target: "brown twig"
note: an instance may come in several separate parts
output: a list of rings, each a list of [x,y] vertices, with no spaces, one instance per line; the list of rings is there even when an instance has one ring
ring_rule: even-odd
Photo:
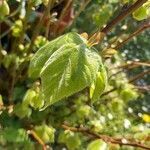
[[[115,91],[116,90],[117,90],[116,86],[115,88],[113,88],[110,90],[105,92],[100,96],[103,97]]]
[[[31,10],[32,10],[32,5],[31,2],[29,2],[27,3],[27,10],[26,10],[26,15],[25,15],[25,18],[22,19],[23,27],[19,37],[19,39],[17,39],[15,44],[18,45],[18,42],[19,44],[22,44],[24,40],[24,38],[25,36],[24,35],[25,35],[28,26],[28,19],[31,13]],[[17,49],[18,49],[18,46]],[[17,44],[16,43],[17,43]]]
[[[140,66],[144,66],[144,65],[139,63],[139,64],[134,63],[136,64],[133,63],[135,62],[131,63],[130,63],[119,66],[114,68],[110,68],[110,70],[114,69],[118,69],[120,70],[116,72],[109,77],[110,80],[113,76],[119,75],[118,74],[122,73],[123,70],[121,69],[125,69],[128,70],[133,69]],[[146,66],[148,65],[146,64],[145,64]]]
[[[42,26],[44,22],[43,20],[45,20],[45,17],[46,19],[48,13],[51,13],[49,11],[51,7],[52,0],[49,0],[47,7],[44,12],[42,16],[39,20],[39,21],[36,26],[35,28],[32,36],[30,45],[28,49],[28,52],[29,54],[32,49],[34,44],[34,42],[36,38],[39,34]]]
[[[141,26],[143,27],[140,27],[134,32],[130,35],[124,40],[116,45],[114,49],[118,50],[116,49],[118,49],[128,42],[134,37],[138,35],[142,32],[149,28],[150,28],[150,23],[148,23],[143,25]]]
[[[122,69],[120,70],[110,76],[109,79],[113,77],[114,76],[115,76],[123,71],[121,70],[124,69],[125,69],[129,70],[137,67],[142,66],[150,67],[150,63],[148,62],[142,62],[130,61],[130,62],[116,67],[112,68],[110,68],[110,70],[115,69]]]
[[[92,38],[94,36],[99,34],[100,32],[102,35],[102,32],[104,36],[101,38],[100,37],[99,44],[105,36],[106,34],[107,36],[107,33],[111,31],[112,28],[124,19],[129,15],[132,13],[146,2],[149,0],[137,0],[134,4],[130,6],[126,9],[125,10],[120,12],[120,14],[106,25],[106,27],[105,27],[101,30],[99,32],[99,30],[90,37]]]
[[[8,95],[9,104],[12,104],[13,102],[13,94],[15,86],[16,80],[17,80],[16,75],[16,67],[15,64],[12,68],[12,74],[10,78],[9,86]]]
[[[122,146],[123,145],[137,147],[144,149],[150,150],[150,147],[148,147],[139,142],[134,142],[127,139],[125,140],[128,142],[123,142],[123,139],[125,138],[116,138],[105,135],[103,135],[97,134],[93,132],[86,128],[80,127],[76,128],[78,127],[71,127],[63,124],[62,127],[63,129],[68,130],[75,132],[79,132],[84,134],[89,135],[96,139],[101,139],[106,142],[109,143],[118,144]]]
[[[145,71],[141,73],[140,73],[129,80],[129,83],[131,83],[141,78],[146,75],[150,74],[150,70],[147,70]]]
[[[116,25],[126,17],[132,13],[146,2],[149,0],[137,0],[136,2],[125,10],[121,12],[118,16],[106,25],[106,27],[105,27],[100,31],[103,32],[106,34]]]
[[[150,85],[144,86],[135,86],[137,85],[133,86],[136,87],[134,88],[140,90],[144,92],[145,90],[146,92],[150,91]]]
[[[0,39],[0,51],[3,49],[2,47],[1,38]],[[1,36],[1,21],[0,23],[0,38]],[[1,52],[0,52],[0,56],[1,56]]]
[[[47,150],[46,146],[42,139],[37,135],[35,131],[31,130],[28,130],[27,132],[30,136],[31,134],[33,138],[41,145],[42,145],[43,150]]]
[[[122,68],[123,69],[127,69],[132,67],[130,66],[136,67],[143,66],[150,67],[150,62],[142,62],[134,61],[130,61],[130,62],[116,67],[111,69],[117,69],[115,68],[119,69]]]
[[[129,80],[129,83],[132,83],[137,80],[141,78],[146,75],[150,74],[150,70],[147,70],[135,76]],[[100,96],[102,97],[107,95],[115,91],[116,90],[118,89],[115,87],[110,90],[105,92]]]
[[[48,21],[46,27],[45,36],[48,40],[50,29],[51,19],[50,21],[51,16],[50,12],[54,3],[54,0],[50,0],[47,8],[47,16],[49,20]]]
[[[54,33],[54,34],[56,34],[56,30],[57,32],[59,26],[59,22],[62,22],[63,19],[66,14],[66,13],[68,10],[68,9],[73,1],[72,0],[68,0],[62,12],[61,13],[61,14],[57,22],[58,22],[55,28]],[[54,35],[54,37],[55,36],[57,35]]]
[[[85,1],[81,4],[79,9],[77,13],[75,14],[74,19],[75,21],[76,19],[86,7],[90,2],[92,0],[87,0]]]

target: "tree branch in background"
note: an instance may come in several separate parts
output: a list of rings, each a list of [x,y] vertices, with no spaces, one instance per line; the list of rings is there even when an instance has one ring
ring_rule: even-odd
[[[39,22],[38,22],[36,27],[35,28],[32,36],[30,45],[28,51],[29,54],[32,49],[34,44],[34,42],[36,38],[39,34],[41,30],[41,28],[44,22],[43,20],[46,18],[47,18],[47,16],[50,12],[49,11],[51,7],[52,3],[53,0],[49,0],[47,7],[44,12],[42,16],[39,20]]]
[[[68,0],[63,10],[62,11],[60,16],[57,22],[57,25],[55,26],[54,33],[54,38],[56,35],[57,31],[59,27],[59,23],[61,23],[63,21],[64,17],[66,14],[66,13],[71,5],[73,1],[74,0]]]
[[[41,145],[42,145],[42,149],[45,150],[47,149],[45,144],[41,138],[36,134],[36,132],[32,130],[28,130],[27,132],[30,136],[31,134],[33,138]]]
[[[101,38],[96,38],[100,40],[99,41],[98,43],[100,43],[103,39],[106,34],[111,31],[112,28],[119,23],[129,15],[132,13],[146,2],[149,0],[137,0],[133,5],[129,6],[126,10],[122,11],[119,15],[107,24],[106,27],[104,27],[100,32],[99,30],[94,34],[92,35],[90,39],[91,39],[96,36],[99,37],[97,36],[101,36]]]
[[[144,86],[140,86],[134,85],[135,89],[137,89],[143,92],[147,92],[150,91],[150,85]]]
[[[134,37],[138,35],[142,32],[149,28],[150,28],[150,23],[147,23],[145,24],[140,27],[134,32],[130,35],[124,40],[116,45],[116,46],[113,48],[117,50],[118,49],[128,42]]]
[[[114,67],[115,68],[110,68],[110,70],[117,69],[118,69],[120,70],[116,72],[109,77],[110,80],[113,76],[119,75],[117,74],[122,73],[122,69],[130,70],[131,69],[142,66],[149,67],[150,67],[150,63],[148,62],[141,62],[133,61],[129,61],[129,62],[120,66]]]
[[[72,0],[68,0],[68,3],[67,1],[66,5],[63,10],[59,18],[58,22],[61,22],[68,8],[72,2]],[[57,28],[57,27],[56,26],[56,28]]]
[[[79,10],[78,11],[75,15],[74,18],[74,22],[76,19],[86,7],[90,2],[92,0],[86,0],[85,2],[84,0],[80,6]]]
[[[45,36],[48,40],[49,37],[50,27],[51,19],[50,21],[51,16],[50,12],[52,8],[52,7],[54,4],[54,0],[49,0],[49,2],[47,8],[46,14],[48,21],[46,27]]]
[[[147,70],[135,76],[128,81],[130,83],[132,83],[137,80],[142,78],[144,76],[150,74],[150,70]],[[107,95],[115,91],[116,90],[117,90],[116,86],[115,88],[113,88],[110,90],[105,92],[100,96],[102,97]]]
[[[1,51],[3,48],[2,49],[1,37],[0,40],[0,59],[1,57]],[[0,23],[0,37],[1,35],[1,21]]]
[[[148,150],[150,150],[150,147],[146,146],[139,142],[135,142],[127,139],[125,138],[121,138],[109,137],[111,136],[97,134],[86,128],[80,127],[76,128],[78,127],[71,127],[63,124],[62,127],[63,129],[68,130],[75,132],[79,132],[84,134],[92,136],[94,139],[101,139],[107,143],[117,144],[121,146],[123,145],[136,147]],[[122,141],[124,140],[127,142]]]
[[[149,0],[137,0],[137,2],[136,2],[125,10],[120,13],[119,15],[106,25],[106,27],[105,27],[100,31],[106,34],[111,31],[111,29],[126,17],[132,13],[146,2]]]
[[[144,76],[150,74],[150,70],[147,70],[145,71],[141,73],[140,73],[129,80],[129,83],[131,83],[137,80],[142,78]]]
[[[31,13],[32,7],[32,6],[31,2],[27,2],[27,8],[25,17],[22,19],[23,27],[22,31],[21,32],[19,38],[19,42],[17,38],[13,48],[11,49],[14,50],[17,44],[17,47],[18,45],[23,43],[24,39],[25,36],[24,36],[26,32],[28,24],[28,19]],[[16,48],[18,49],[18,47]]]
[[[114,68],[111,69],[116,69],[116,68],[120,69],[120,68],[124,69],[128,69],[141,66],[150,67],[150,62],[143,62],[133,61],[129,61],[129,62],[120,66],[118,66]]]

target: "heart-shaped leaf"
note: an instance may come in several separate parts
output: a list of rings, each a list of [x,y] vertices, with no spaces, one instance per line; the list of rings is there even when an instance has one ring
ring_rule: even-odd
[[[87,47],[86,40],[76,33],[68,33],[50,42],[39,50],[34,56],[31,62],[29,71],[29,75],[32,77],[40,77],[42,82],[42,93],[45,103],[45,107],[54,103],[62,99],[80,91],[87,87],[89,87],[95,80],[97,76],[97,72],[101,71],[101,68],[104,68],[100,55],[97,53],[95,49]]]

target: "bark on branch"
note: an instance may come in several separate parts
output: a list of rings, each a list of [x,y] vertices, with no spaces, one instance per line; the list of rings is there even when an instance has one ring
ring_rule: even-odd
[[[146,2],[149,0],[139,0],[136,2],[125,10],[126,11],[123,11],[114,19],[105,26],[107,27],[105,27],[100,31],[106,34],[116,25],[126,17],[132,13]]]
[[[134,37],[138,35],[142,32],[149,28],[150,28],[150,23],[146,23],[148,24],[145,24],[140,27],[134,32],[130,35],[124,40],[122,42],[117,44],[114,49],[118,50],[116,49],[118,49],[128,42]]]
[[[137,80],[142,78],[143,76],[148,75],[150,74],[150,70],[147,70],[143,72],[138,74],[129,80],[129,83],[132,83]],[[108,91],[103,93],[101,96],[102,97],[107,95],[115,91],[116,90],[118,89],[115,87],[113,88],[112,89]]]
[[[107,143],[118,144],[122,146],[123,145],[137,147],[148,150],[150,150],[150,147],[146,146],[139,142],[135,142],[128,139],[124,139],[128,142],[123,142],[123,139],[125,138],[117,138],[105,135],[103,135],[97,134],[86,128],[80,127],[76,128],[78,127],[71,127],[67,125],[63,124],[62,127],[63,129],[68,130],[75,132],[79,132],[84,134],[89,135],[96,139],[101,139]]]

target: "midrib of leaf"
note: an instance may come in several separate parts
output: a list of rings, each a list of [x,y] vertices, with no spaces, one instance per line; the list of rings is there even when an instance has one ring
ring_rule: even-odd
[[[60,39],[49,43],[50,44],[43,48],[34,56],[32,64],[31,62],[31,68],[34,67],[32,71],[31,69],[31,75],[33,72],[33,76],[39,73],[40,78],[41,76],[42,86],[42,92],[43,98],[45,102],[45,107],[54,103],[62,99],[78,92],[82,90],[87,87],[90,87],[92,83],[95,79],[96,78],[96,74],[99,70],[101,65],[103,66],[101,59],[101,58],[96,51],[96,50],[87,46],[85,41],[78,34],[74,33],[70,33],[58,38]],[[40,67],[35,73],[34,71],[36,70],[35,67]],[[43,51],[43,56],[42,54]]]

